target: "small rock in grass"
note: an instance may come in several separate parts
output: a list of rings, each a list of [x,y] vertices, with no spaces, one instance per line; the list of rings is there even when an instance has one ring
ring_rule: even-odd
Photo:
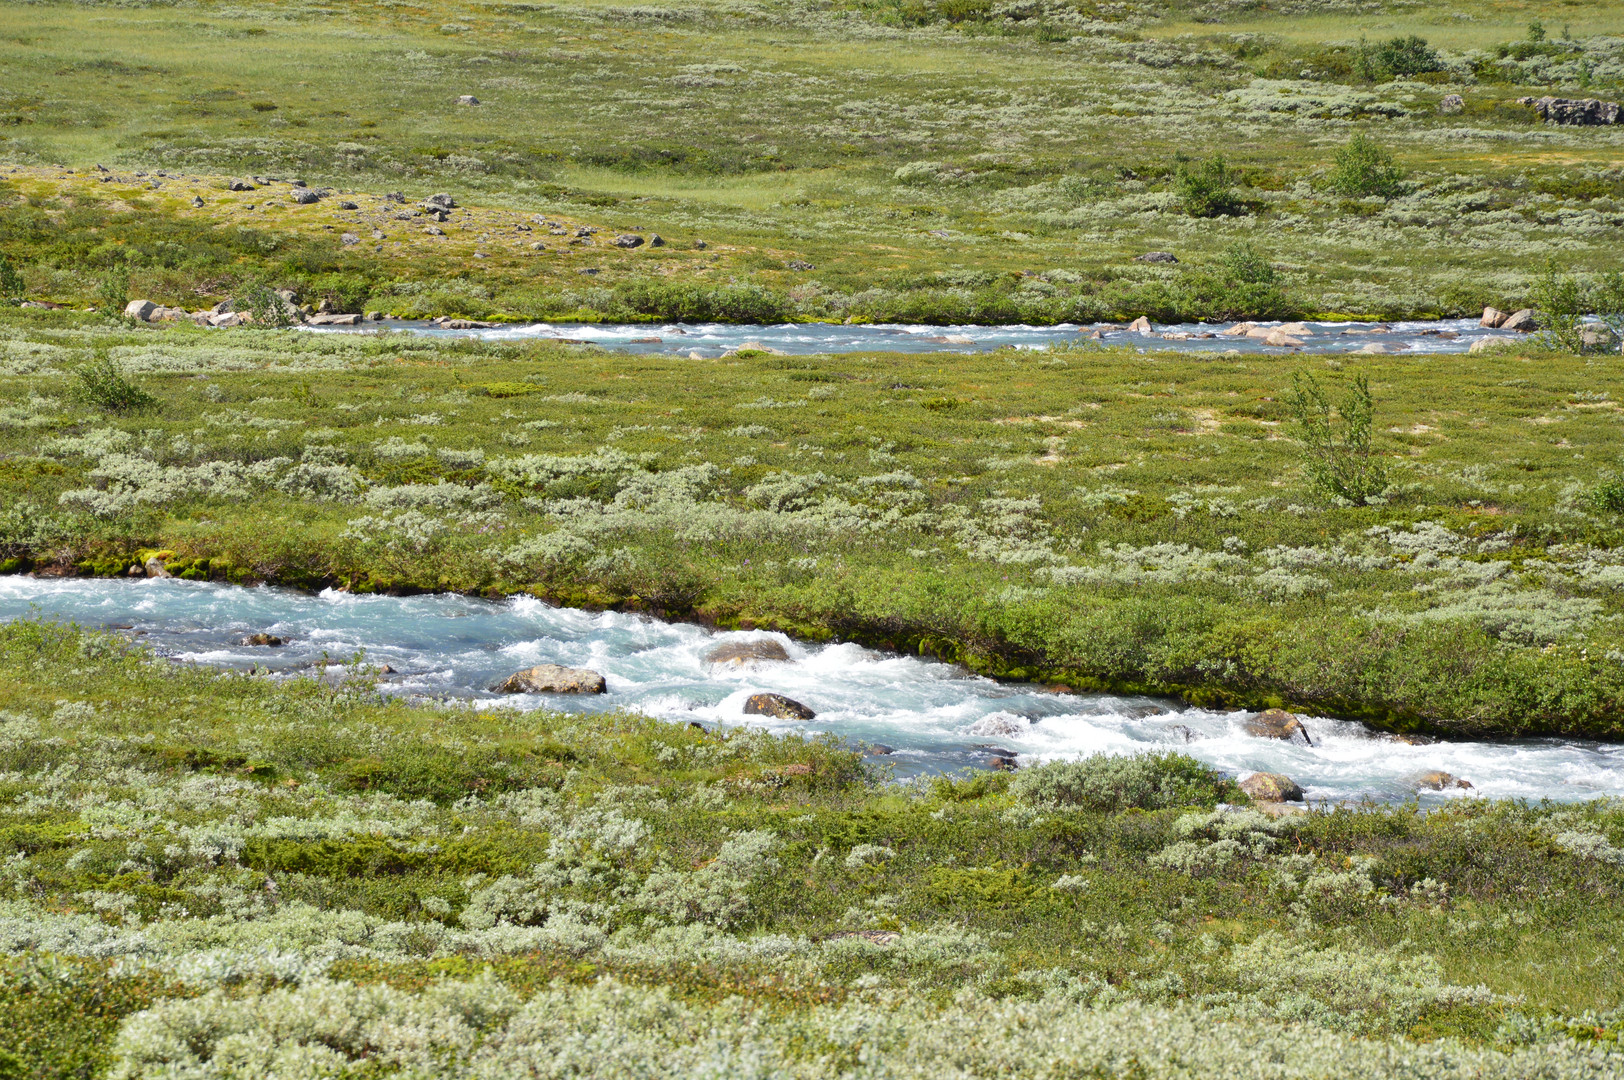
[[[1297,716],[1280,709],[1268,709],[1255,716],[1247,718],[1244,722],[1245,730],[1252,736],[1278,739],[1297,743],[1306,746],[1314,746],[1313,742],[1306,729]]]
[[[236,192],[240,192],[256,190],[256,185],[245,180],[239,179],[233,179],[229,185],[229,190]]]
[[[424,233],[431,236],[437,236],[442,237],[446,235],[444,230],[435,225],[429,225],[424,227]]]
[[[1507,321],[1508,314],[1488,305],[1483,311],[1480,321],[1480,326],[1487,328],[1499,328]]]
[[[738,665],[759,661],[770,662],[787,662],[791,658],[781,643],[771,637],[746,641],[725,642],[709,650],[704,656],[704,662],[716,664],[728,663]]]
[[[320,197],[318,193],[307,188],[297,188],[291,192],[291,201],[297,204],[304,205],[313,204],[319,201]]]
[[[1173,253],[1164,251],[1150,251],[1135,257],[1133,261],[1157,264],[1175,264],[1180,262]]]
[[[1300,787],[1288,777],[1282,774],[1257,772],[1240,781],[1238,786],[1254,800],[1267,803],[1298,802],[1303,800],[1304,795]]]
[[[1458,94],[1448,94],[1441,99],[1438,108],[1439,113],[1458,113],[1464,109],[1464,98]]]
[[[358,235],[351,233],[343,233],[341,236],[341,243],[345,245],[352,245],[358,243],[360,239]]]
[[[205,205],[203,199],[199,196],[194,196],[191,201],[192,208],[201,208]]]
[[[816,717],[815,711],[801,703],[785,696],[771,693],[758,693],[747,698],[742,711],[748,715],[759,715],[788,720],[810,720]]]
[[[628,249],[639,247],[645,243],[643,237],[633,234],[624,234],[616,237],[613,242],[615,246]]]
[[[476,96],[468,94],[458,96],[457,104],[464,106],[477,106],[482,104]]]
[[[267,633],[261,632],[241,637],[239,644],[245,646],[282,647],[286,641],[280,636]]]
[[[601,694],[606,691],[606,681],[600,673],[586,669],[576,669],[550,664],[543,664],[513,674],[494,688],[496,692],[509,694],[520,693],[582,693]]]
[[[1531,332],[1540,329],[1533,309],[1522,309],[1507,317],[1505,321],[1500,325],[1499,329],[1521,332]]]
[[[1435,770],[1422,773],[1408,778],[1407,783],[1418,790],[1423,789],[1438,791],[1453,789],[1473,790],[1474,786],[1470,782],[1444,771]]]
[[[649,239],[649,247],[661,247],[665,246],[665,242],[659,234],[652,234]]]
[[[788,260],[786,264],[787,269],[800,272],[806,272],[815,270],[815,266],[807,261],[798,259]]]
[[[352,201],[341,201],[339,205],[340,209],[347,210],[358,210],[359,208],[358,204]]]

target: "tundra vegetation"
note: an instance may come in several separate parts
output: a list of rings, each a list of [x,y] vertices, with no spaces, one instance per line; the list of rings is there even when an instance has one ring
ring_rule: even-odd
[[[1371,0],[990,3],[983,1],[187,3],[9,3],[0,19],[0,571],[123,576],[157,562],[177,578],[371,591],[466,590],[843,639],[941,657],[992,675],[1348,716],[1390,729],[1447,735],[1624,737],[1624,386],[1591,313],[1624,332],[1622,125],[1549,124],[1523,97],[1624,99],[1624,10],[1617,3],[1429,5]],[[904,784],[838,740],[385,699],[361,660],[286,679],[181,667],[111,634],[22,620],[0,631],[0,1078],[414,1076],[1557,1078],[1620,1076],[1624,813],[1616,802],[1536,806],[1480,800],[1266,815],[1228,778],[1180,755],[1098,759]],[[284,289],[333,310],[503,319],[992,322],[1368,315],[1390,318],[1538,307],[1541,334],[1468,355],[1259,356],[1077,347],[925,356],[630,356],[548,341],[512,344],[282,330]],[[232,299],[260,325],[230,330],[125,322],[132,298],[195,309]]]

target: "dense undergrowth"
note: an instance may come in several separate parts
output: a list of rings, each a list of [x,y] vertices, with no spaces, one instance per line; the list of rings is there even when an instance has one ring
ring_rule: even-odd
[[[1618,535],[1617,377],[1611,359],[1532,351],[1454,356],[1185,356],[1093,348],[926,357],[626,356],[547,343],[515,345],[252,331],[121,329],[41,312],[5,338],[0,557],[10,571],[122,574],[157,554],[178,577],[378,591],[529,592],[575,606],[635,609],[729,626],[774,626],[811,640],[847,639],[957,660],[979,671],[1099,688],[1180,694],[1202,703],[1294,706],[1395,727],[1483,735],[1555,733],[1618,737],[1624,664]],[[1294,420],[1292,387],[1313,370],[1328,411]],[[76,371],[123,379],[98,405]]]
[[[1272,817],[1248,808],[1231,781],[1180,755],[1088,760],[1005,775],[890,785],[848,746],[742,729],[705,731],[628,715],[590,717],[402,703],[377,696],[365,667],[279,680],[171,664],[117,638],[25,621],[0,627],[0,1040],[8,1076],[639,1075],[820,1076],[1103,1075],[1598,1077],[1617,1073],[1622,818],[1611,802],[1565,807],[1462,801],[1424,815],[1411,805]]]

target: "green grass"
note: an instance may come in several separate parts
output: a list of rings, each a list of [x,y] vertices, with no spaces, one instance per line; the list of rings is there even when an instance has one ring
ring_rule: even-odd
[[[1476,4],[1466,13],[1354,12],[1329,4],[1279,16],[1208,7],[1137,5],[1106,13],[1058,4],[1043,21],[909,5],[685,5],[670,8],[345,5],[336,11],[288,5],[92,7],[66,3],[0,7],[0,57],[18,87],[0,100],[0,156],[35,169],[12,180],[62,227],[78,204],[114,189],[60,172],[108,163],[143,221],[156,215],[299,238],[365,279],[383,307],[391,284],[455,275],[484,290],[476,314],[616,316],[574,272],[590,258],[604,265],[597,287],[656,275],[683,286],[737,277],[781,292],[796,316],[1047,321],[1210,313],[1178,288],[1179,272],[1130,262],[1145,250],[1174,250],[1187,266],[1213,265],[1233,242],[1249,241],[1284,271],[1293,311],[1408,316],[1520,307],[1534,268],[1553,255],[1583,273],[1617,268],[1618,129],[1541,128],[1515,99],[1528,94],[1624,95],[1624,61],[1605,33],[1619,20],[1616,5],[1593,3],[1546,11],[1519,4]],[[128,264],[136,293],[171,303],[226,296],[246,278],[268,275],[298,286],[311,276],[298,260],[262,251],[179,266],[150,250],[76,252],[7,223],[0,241],[39,297],[78,304],[111,261]],[[363,207],[362,246],[345,251],[314,225],[340,220],[311,208],[264,209],[265,193],[222,194],[219,180],[248,173],[298,175],[348,191],[449,191],[484,214],[456,221],[438,248],[398,225],[376,252],[365,233],[388,220]],[[585,249],[533,257],[504,243],[481,265],[467,259],[492,220],[521,221],[538,212],[618,230],[638,225],[675,242],[656,258]],[[1446,69],[1419,82],[1365,84],[1347,72],[1356,44],[1415,33],[1441,50]],[[1177,157],[1221,150],[1238,176],[1239,216],[1189,217],[1172,190]],[[1329,189],[1335,153],[1359,132],[1382,144],[1406,178],[1388,199],[1354,200]],[[1554,56],[1502,63],[1494,48],[1524,40],[1533,18],[1543,17]],[[193,214],[186,180],[150,192],[131,172],[158,168],[200,179],[208,206]],[[1451,91],[1466,96],[1465,113],[1440,116],[1436,104]],[[703,259],[684,248],[699,238],[711,246]],[[1018,272],[1051,273],[1039,290]],[[789,258],[812,263],[814,271],[785,271]]]
[[[519,345],[249,331],[119,329],[60,312],[11,323],[1,468],[11,498],[0,539],[8,568],[117,575],[159,550],[180,576],[375,591],[448,589],[496,595],[525,591],[573,605],[643,610],[730,626],[771,625],[812,640],[847,639],[955,660],[983,672],[1095,688],[1181,694],[1198,703],[1293,706],[1387,726],[1471,735],[1556,733],[1617,738],[1624,671],[1617,516],[1604,494],[1616,483],[1619,384],[1605,360],[1529,350],[1471,355],[1287,357],[1159,354],[1095,348],[939,356],[628,356],[543,342]],[[1387,485],[1357,506],[1315,481],[1289,404],[1296,374],[1310,373],[1338,406],[1354,376],[1366,378],[1374,402],[1366,474]],[[75,398],[76,368],[95,352],[157,405],[124,415]],[[1341,446],[1343,420],[1332,411],[1326,446]]]

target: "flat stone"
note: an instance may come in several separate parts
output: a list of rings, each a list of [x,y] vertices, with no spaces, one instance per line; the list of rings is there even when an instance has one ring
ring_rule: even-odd
[[[770,637],[744,641],[723,642],[710,650],[703,656],[704,662],[716,664],[727,663],[737,665],[755,662],[787,662],[791,658],[780,642]]]
[[[1268,803],[1295,802],[1303,801],[1304,795],[1300,787],[1288,777],[1282,774],[1257,772],[1240,781],[1238,786],[1256,801]]]
[[[586,669],[576,669],[550,664],[543,664],[515,673],[493,688],[496,692],[509,694],[522,693],[584,693],[601,694],[606,691],[606,681],[600,673]]]
[[[1257,737],[1271,738],[1294,742],[1306,746],[1314,746],[1312,739],[1301,721],[1296,715],[1280,709],[1268,709],[1243,721],[1247,734]]]
[[[816,717],[815,711],[801,703],[785,696],[772,693],[758,693],[747,698],[742,711],[748,715],[758,715],[790,720],[810,720]]]

